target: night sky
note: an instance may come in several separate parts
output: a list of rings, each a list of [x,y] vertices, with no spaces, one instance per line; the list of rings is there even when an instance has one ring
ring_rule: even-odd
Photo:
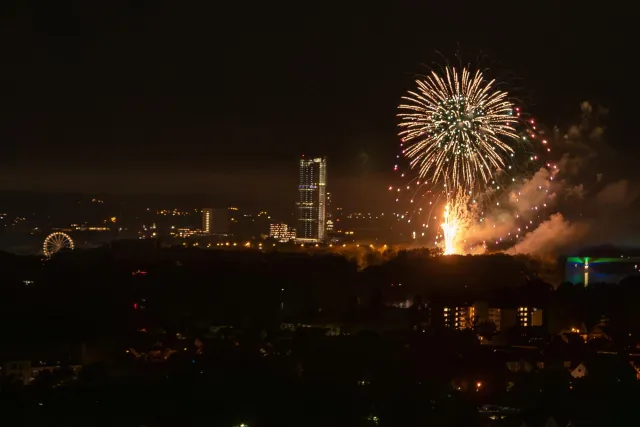
[[[632,68],[636,46],[630,37],[636,25],[626,10],[587,9],[586,2],[560,8],[535,2],[511,2],[488,8],[485,2],[457,2],[450,6],[388,2],[333,6],[317,2],[280,6],[273,2],[236,2],[237,7],[210,2],[198,6],[190,2],[76,1],[68,2],[41,2],[40,6],[6,10],[1,19],[3,109],[0,124],[2,146],[0,190],[173,194],[199,193],[230,200],[293,204],[299,154],[329,156],[330,189],[340,201],[367,206],[384,205],[384,188],[397,151],[396,107],[402,94],[413,85],[413,78],[444,58],[454,61],[458,51],[465,62],[478,63],[506,82],[540,119],[549,125],[567,125],[579,117],[579,103],[585,99],[610,108],[608,130],[613,147],[631,153],[637,144],[628,122],[627,105],[633,106]]]

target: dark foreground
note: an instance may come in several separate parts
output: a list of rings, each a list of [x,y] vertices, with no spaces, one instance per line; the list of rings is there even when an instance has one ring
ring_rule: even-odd
[[[77,375],[40,377],[27,386],[4,383],[0,403],[3,425],[46,426],[241,426],[478,426],[568,426],[637,426],[637,402],[640,397],[640,384],[628,371],[599,377],[594,373],[582,379],[575,379],[561,366],[514,372],[507,368],[507,361],[531,359],[537,352],[469,345],[459,337],[416,336],[387,336],[309,337],[271,343],[263,341],[217,340],[218,349],[196,355],[191,344],[164,360],[152,360],[148,353],[137,358],[123,350],[124,358],[112,367],[99,364],[87,366]],[[500,405],[488,409],[483,405]]]

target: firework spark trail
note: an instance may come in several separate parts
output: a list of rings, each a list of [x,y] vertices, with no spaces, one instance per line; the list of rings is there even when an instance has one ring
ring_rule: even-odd
[[[450,207],[447,203],[444,213],[444,221],[441,225],[443,231],[444,239],[444,255],[450,255],[456,253],[455,240],[458,225],[457,222],[457,218],[454,216],[450,218]]]
[[[398,108],[407,112],[399,113],[402,141],[408,143],[403,153],[409,160],[411,168],[417,170],[421,179],[428,177],[431,182],[440,183],[449,188],[461,188],[465,191],[484,190],[491,177],[505,167],[505,157],[514,152],[512,146],[504,141],[519,138],[514,127],[513,106],[506,93],[494,89],[495,80],[486,81],[479,70],[473,76],[467,68],[463,68],[461,74],[454,68],[446,66],[444,78],[434,72],[423,80],[416,81],[418,92],[409,92],[410,96],[402,97],[407,103]]]
[[[463,251],[463,243],[466,243],[464,233],[473,222],[473,213],[469,206],[470,199],[459,188],[455,195],[457,196],[448,199],[445,208],[443,216],[444,221],[441,226],[443,232],[444,254],[447,255],[459,253]]]

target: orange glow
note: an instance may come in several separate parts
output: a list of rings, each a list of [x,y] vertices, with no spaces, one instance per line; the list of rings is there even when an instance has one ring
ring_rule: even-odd
[[[441,226],[443,230],[445,247],[444,250],[444,255],[450,255],[455,253],[455,238],[457,230],[457,218],[450,216],[450,207],[447,203],[444,214],[444,222]]]

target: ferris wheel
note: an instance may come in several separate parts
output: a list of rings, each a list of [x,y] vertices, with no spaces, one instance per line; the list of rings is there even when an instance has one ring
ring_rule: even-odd
[[[60,232],[54,232],[49,235],[45,238],[43,245],[43,252],[45,256],[50,257],[56,253],[63,249],[73,249],[74,245],[73,241],[70,236],[64,233]]]

